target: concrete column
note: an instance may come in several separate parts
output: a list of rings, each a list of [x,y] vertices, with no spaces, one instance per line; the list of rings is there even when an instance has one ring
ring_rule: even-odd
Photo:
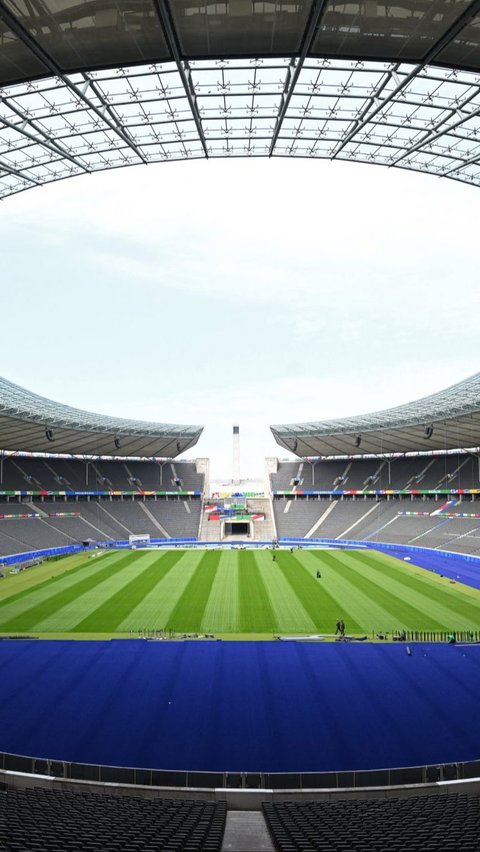
[[[210,484],[210,458],[197,458],[195,461],[195,468],[197,473],[204,475],[204,487],[203,494],[204,498],[209,499],[211,495]]]
[[[265,457],[264,476],[264,492],[267,497],[271,495],[271,482],[270,475],[278,473],[278,458],[274,457]]]

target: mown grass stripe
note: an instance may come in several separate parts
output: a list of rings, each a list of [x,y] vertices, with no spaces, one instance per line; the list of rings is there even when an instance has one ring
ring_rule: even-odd
[[[408,589],[399,585],[399,595],[387,590],[379,577],[378,582],[373,581],[362,572],[361,564],[357,558],[358,554],[356,551],[350,551],[347,557],[349,564],[338,558],[337,553],[329,552],[324,552],[325,561],[343,574],[353,586],[365,593],[374,601],[379,603],[392,619],[401,620],[403,626],[410,629],[416,629],[422,627],[427,630],[439,630],[444,629],[449,626],[441,621],[434,618],[423,608],[421,599],[417,604],[408,601],[402,596],[402,592],[408,593]],[[381,630],[388,629],[389,625],[380,625]],[[416,600],[415,596],[410,596],[410,600]]]
[[[334,597],[327,588],[322,575],[322,580],[317,580],[304,565],[301,558],[285,553],[280,553],[277,557],[280,567],[292,590],[300,600],[306,611],[319,631],[332,633],[335,629],[336,618],[342,617],[348,624],[348,631],[353,632],[363,631],[363,626],[357,622],[353,614],[349,609],[349,599],[342,597],[341,601]]]
[[[445,629],[451,629],[454,625],[458,628],[475,626],[478,622],[480,611],[478,607],[472,618],[472,611],[470,608],[470,618],[465,612],[460,604],[455,608],[440,602],[432,598],[425,587],[415,588],[410,584],[410,577],[408,573],[408,569],[404,569],[403,575],[389,576],[388,572],[382,570],[379,566],[373,567],[372,563],[367,564],[356,559],[356,570],[361,564],[364,575],[374,583],[379,583],[395,598],[399,598],[403,603],[411,605],[428,614],[430,618],[435,620],[443,625]],[[431,583],[432,589],[436,586],[432,578]],[[471,602],[466,606],[471,608]],[[455,600],[453,594],[451,600]]]
[[[6,607],[19,601],[27,599],[29,595],[39,593],[39,598],[43,592],[46,598],[59,586],[76,581],[77,577],[87,566],[93,570],[98,571],[103,569],[107,564],[111,564],[111,560],[116,556],[116,561],[126,554],[115,553],[111,552],[108,556],[102,556],[102,558],[97,560],[89,560],[85,556],[80,563],[71,568],[64,569],[62,573],[57,574],[44,579],[37,583],[33,582],[28,588],[23,588],[19,591],[7,595],[0,600],[0,613],[2,613]],[[47,564],[42,565],[40,569],[29,569],[25,574],[29,574],[30,571],[29,579],[34,578],[36,570],[43,570],[49,567],[47,562]],[[23,580],[23,576],[19,575],[13,578],[9,577],[7,582]],[[74,559],[77,557],[67,557],[67,560]],[[0,591],[3,593],[4,589],[3,585]]]
[[[197,632],[201,630],[203,617],[215,578],[221,554],[217,551],[207,551],[203,556],[195,571],[177,602],[171,613],[166,626],[179,632]]]
[[[80,599],[75,598],[35,625],[35,630],[42,633],[62,631],[67,632],[71,631],[78,622],[100,607],[120,589],[124,587],[135,578],[139,578],[148,567],[159,558],[158,552],[143,553],[141,560],[128,563],[119,574],[115,574],[81,595]]]
[[[159,584],[135,607],[119,626],[119,631],[149,629],[164,629],[175,605],[196,569],[203,554],[201,551],[181,551],[183,557],[173,567]]]
[[[37,589],[53,579],[58,579],[67,574],[71,575],[75,569],[82,567],[88,562],[97,566],[106,559],[107,555],[111,557],[112,553],[105,553],[100,557],[96,557],[92,560],[89,553],[80,552],[73,555],[48,559],[41,564],[15,575],[8,573],[0,584],[0,601],[17,599],[28,590]]]
[[[352,632],[350,618],[360,625],[363,632],[375,630],[377,631],[389,629],[399,629],[405,626],[400,619],[396,620],[376,601],[349,582],[350,571],[344,575],[335,565],[329,565],[322,558],[320,566],[322,578],[319,582],[338,604],[336,618],[341,617],[345,620],[347,633]],[[307,568],[314,576],[319,567],[317,552],[303,551],[301,558]],[[343,561],[346,556],[343,552],[335,551],[338,559]],[[330,623],[326,630],[331,633],[334,629],[334,624]]]
[[[215,577],[203,616],[201,628],[203,632],[219,632],[226,633],[239,631],[239,605],[238,552],[233,550],[222,551]]]
[[[109,562],[106,566],[102,565],[99,571],[90,572],[76,583],[60,590],[46,599],[34,604],[15,617],[3,620],[1,616],[4,606],[0,610],[0,627],[5,631],[25,631],[33,628],[35,624],[43,620],[74,599],[78,598],[84,593],[105,581],[115,574],[121,572],[123,568],[142,557],[142,552],[130,553],[114,563]],[[6,611],[10,604],[10,600],[4,605]],[[34,591],[24,593],[33,596]]]
[[[474,623],[478,623],[480,619],[480,600],[476,604],[470,595],[466,595],[461,589],[449,587],[444,589],[435,582],[437,575],[433,575],[425,569],[425,577],[421,577],[396,559],[394,563],[391,557],[382,558],[382,555],[376,553],[368,554],[362,553],[358,555],[358,560],[374,571],[387,576],[397,582],[401,582],[408,585],[411,589],[415,590],[423,597],[428,597],[429,604],[435,602],[450,611]]]
[[[271,604],[269,596],[262,578],[261,572],[255,558],[254,553],[246,551],[239,551],[239,602],[240,606],[239,631],[255,633],[262,632],[278,632],[278,625]]]
[[[271,552],[257,551],[255,557],[262,573],[262,578],[266,588],[277,624],[279,632],[292,634],[297,633],[311,633],[315,631],[316,626],[297,595],[292,593],[292,587],[285,577],[280,567],[278,558],[273,562]]]
[[[376,551],[342,550],[277,551],[275,562],[268,551],[209,551],[181,551],[115,552],[94,560],[82,555],[65,557],[64,563],[45,564],[31,573],[10,577],[4,582],[12,585],[29,580],[30,586],[7,596],[0,604],[0,631],[63,635],[113,635],[134,630],[170,627],[183,632],[208,632],[261,637],[274,632],[291,633],[334,632],[336,617],[344,617],[348,633],[376,632],[401,628],[424,630],[476,629],[480,622],[480,592],[458,584],[450,585],[436,574]],[[322,574],[321,580],[315,579],[318,566]]]
[[[169,551],[158,556],[154,563],[150,565],[137,576],[124,585],[106,601],[82,620],[70,629],[75,632],[114,632],[131,612],[164,578],[173,567],[182,557],[182,552]]]

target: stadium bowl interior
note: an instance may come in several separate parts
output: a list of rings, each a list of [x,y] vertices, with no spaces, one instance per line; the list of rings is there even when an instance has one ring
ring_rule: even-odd
[[[86,412],[46,400],[4,379],[0,382],[0,559],[3,571],[52,572],[4,601],[0,607],[1,803],[11,850],[68,848],[122,848],[142,800],[142,828],[128,839],[128,849],[219,849],[233,808],[257,812],[252,836],[269,826],[261,848],[320,849],[318,837],[331,824],[340,847],[385,848],[391,825],[404,832],[404,849],[414,849],[441,824],[443,848],[474,848],[479,826],[477,721],[480,704],[478,627],[479,476],[480,376],[476,375],[444,392],[396,409],[337,421],[271,426],[278,444],[299,456],[293,463],[272,459],[263,495],[239,495],[238,504],[208,491],[208,466],[177,460],[200,439],[202,426],[127,421]],[[477,1],[341,4],[331,1],[268,4],[237,0],[212,5],[173,0],[27,4],[0,0],[0,198],[85,173],[130,165],[203,158],[249,156],[344,159],[424,172],[477,186],[480,182],[480,7]],[[231,546],[237,522],[246,524],[257,545],[279,541],[278,562],[286,586],[293,565],[305,581],[293,589],[297,601],[320,601],[308,627],[318,641],[284,641],[290,623],[244,621],[230,633],[262,634],[261,641],[228,641],[224,621],[210,639],[167,638],[167,619],[151,628],[128,620],[124,591],[115,588],[115,605],[124,614],[108,632],[128,637],[103,642],[90,627],[83,632],[88,641],[72,641],[58,613],[72,605],[67,584],[93,596],[122,558],[134,606],[143,603],[133,571],[142,564],[142,580],[151,592],[156,584],[142,559],[157,559],[166,577],[176,577],[177,563],[185,558],[196,601],[206,594],[192,560],[203,561],[212,583],[237,559],[243,583],[258,584],[256,571],[272,572],[272,551],[219,551],[214,559],[202,551],[226,535]],[[355,591],[358,602],[374,584],[390,623],[360,621],[348,641],[322,642],[328,582],[352,583],[358,563],[368,572]],[[130,828],[106,810],[102,818],[120,826],[119,835],[86,834],[95,812],[85,791],[122,794]],[[151,554],[123,552],[139,534],[167,550]],[[195,617],[185,581],[171,607],[183,610]],[[36,563],[47,555],[80,560],[63,576],[60,562]],[[76,824],[72,846],[62,833],[60,811]],[[399,620],[391,610],[395,599],[403,609]],[[431,794],[431,811],[417,797]],[[203,802],[202,814],[190,811],[195,801]]]

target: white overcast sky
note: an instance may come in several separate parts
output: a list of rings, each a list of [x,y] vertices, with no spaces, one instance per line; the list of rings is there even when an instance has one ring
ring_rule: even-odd
[[[1,263],[1,376],[57,401],[107,414],[166,422],[204,424],[204,434],[190,456],[210,456],[214,477],[231,477],[231,424],[241,425],[241,476],[262,476],[265,455],[287,455],[272,440],[268,424],[313,420],[363,413],[406,402],[461,380],[479,369],[480,274],[479,253],[480,191],[451,181],[394,169],[326,161],[249,159],[163,164],[86,176],[26,192],[0,203]]]

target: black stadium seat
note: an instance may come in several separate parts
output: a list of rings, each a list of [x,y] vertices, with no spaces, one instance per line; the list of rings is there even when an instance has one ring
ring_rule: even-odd
[[[386,849],[400,849],[404,852],[414,852],[440,849],[444,852],[477,852],[480,847],[480,796],[464,793],[448,793],[404,798],[397,798],[294,803],[264,804],[263,811],[277,852],[329,852],[333,850],[337,852],[382,852]]]
[[[226,805],[202,801],[157,799],[146,799],[133,796],[123,797],[68,791],[55,791],[36,788],[23,790],[10,790],[0,793],[0,852],[86,852],[179,852],[220,852],[225,825]]]

